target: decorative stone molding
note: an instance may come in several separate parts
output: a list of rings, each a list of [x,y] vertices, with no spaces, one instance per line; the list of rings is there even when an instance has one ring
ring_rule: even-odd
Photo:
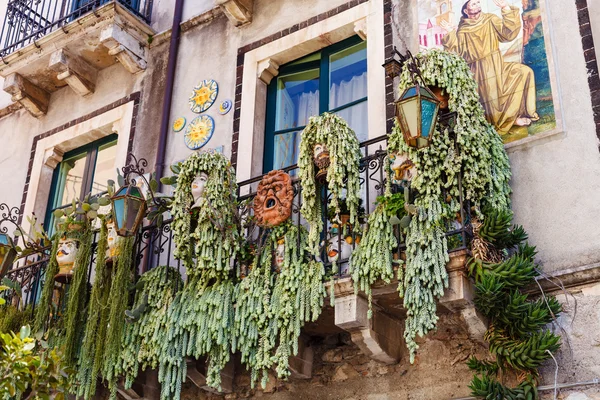
[[[357,20],[354,24],[354,30],[359,37],[363,40],[367,40],[367,23],[366,18],[361,18],[363,19]]]
[[[100,34],[100,41],[108,50],[109,55],[113,55],[130,73],[134,74],[146,69],[147,65],[145,58],[145,48],[141,46],[139,42],[127,32],[117,25],[113,25],[103,30]]]
[[[52,169],[55,169],[59,163],[63,161],[64,152],[59,149],[56,147],[47,150],[45,155],[44,158],[44,165],[45,165]]]
[[[66,82],[75,92],[81,96],[85,96],[94,92],[97,78],[97,70],[81,58],[69,53],[64,49],[60,49],[53,53],[50,58],[49,67],[53,70],[58,73],[57,78]]]
[[[12,96],[12,101],[19,103],[32,114],[36,118],[46,114],[49,106],[50,94],[43,89],[37,86],[24,77],[17,73],[13,73],[5,77],[3,90]]]
[[[241,26],[249,23],[252,21],[253,7],[254,0],[216,0],[216,5],[220,6],[223,11],[234,26]]]
[[[268,85],[274,77],[278,76],[279,70],[279,64],[272,59],[271,58],[258,62],[258,78],[266,84]]]

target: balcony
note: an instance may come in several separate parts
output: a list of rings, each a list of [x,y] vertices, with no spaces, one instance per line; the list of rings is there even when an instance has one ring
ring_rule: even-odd
[[[12,95],[12,101],[21,103],[35,118],[47,113],[51,93],[67,85],[80,95],[85,96],[94,92],[98,72],[118,61],[131,73],[137,73],[146,69],[146,53],[149,41],[154,32],[149,26],[153,0],[11,0],[8,4],[0,39],[0,76],[5,77],[4,90]]]
[[[331,307],[328,300],[319,319],[315,322],[305,325],[302,337],[323,336],[344,331],[350,332],[352,340],[366,355],[378,361],[390,364],[398,362],[404,355],[405,344],[402,337],[406,312],[397,292],[397,282],[375,284],[373,291],[373,319],[367,319],[368,304],[364,293],[355,294],[353,283],[348,273],[348,264],[352,261],[340,250],[337,271],[332,271],[332,263],[328,255],[328,245],[335,245],[340,249],[346,238],[331,233],[332,224],[324,212],[323,219],[328,234],[322,236],[321,258],[333,279],[327,279],[326,285],[334,285],[335,297],[335,306]],[[467,250],[471,232],[469,210],[469,204],[460,199],[462,210],[461,223],[456,223],[448,230],[450,262],[446,266],[449,276],[449,286],[439,303],[438,313],[454,313],[460,316],[472,338],[481,341],[486,327],[474,310],[472,285],[466,275]],[[142,228],[136,239],[135,247],[138,275],[160,265],[171,265],[184,274],[181,262],[173,258],[174,242],[169,219],[160,227],[148,224]],[[374,209],[373,204],[378,196],[383,195],[386,187],[385,168],[387,161],[385,148],[388,136],[381,136],[361,144],[360,176],[363,202],[367,214]],[[48,257],[43,254],[29,260],[25,265],[12,270],[6,275],[11,279],[23,282],[23,297],[25,304],[34,302]],[[247,206],[256,194],[256,188],[262,176],[238,183],[239,214],[243,220],[252,215],[253,209]],[[312,355],[310,347],[301,342],[299,356],[290,358],[290,365],[294,376],[307,378],[311,377]],[[304,224],[300,211],[301,203],[301,189],[299,180],[295,179],[297,167],[292,165],[286,170],[293,177],[294,197],[292,213],[292,221],[299,226]],[[204,373],[195,361],[189,361],[188,376],[198,387],[205,388]],[[255,225],[246,226],[245,236],[251,241],[259,241],[262,233]],[[223,388],[230,391],[234,374],[230,364],[223,372]],[[398,245],[394,252],[394,258],[403,258],[404,247],[398,224],[395,229]],[[328,198],[322,195],[323,206],[325,210]],[[92,271],[94,262],[93,258],[88,268]],[[351,235],[356,238],[357,229]],[[148,375],[142,379],[150,379]],[[356,241],[350,246],[355,247]]]

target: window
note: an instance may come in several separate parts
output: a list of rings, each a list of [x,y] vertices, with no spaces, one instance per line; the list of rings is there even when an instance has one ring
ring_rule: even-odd
[[[362,41],[357,35],[320,51],[280,67],[278,76],[272,80],[268,87],[265,146],[263,168],[265,172],[294,165],[297,161],[299,151],[300,135],[310,117],[327,111],[335,113],[346,120],[362,142],[368,138],[367,111],[367,75],[366,42]]]
[[[81,199],[91,193],[93,195],[105,192],[107,188],[107,180],[116,178],[115,162],[117,153],[117,135],[114,134],[67,153],[63,157],[63,161],[56,167],[54,171],[45,221],[45,227],[51,234],[54,228],[53,211],[70,205],[74,199]]]

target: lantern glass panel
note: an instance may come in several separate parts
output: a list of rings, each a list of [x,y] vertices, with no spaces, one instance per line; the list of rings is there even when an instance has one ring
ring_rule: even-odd
[[[0,245],[9,245],[9,240],[7,235],[5,234],[0,234]]]
[[[140,190],[137,186],[131,186],[130,189],[129,194],[136,197],[143,198],[143,197]]]
[[[437,104],[431,101],[426,98],[421,98],[421,137],[429,139],[431,133],[435,126],[434,122],[436,121],[437,117]]]
[[[135,227],[136,220],[138,216],[142,202],[140,199],[130,198],[128,200],[128,206],[126,218],[127,220],[126,226],[127,230],[133,230]]]
[[[418,123],[419,119],[418,112],[418,98],[414,97],[399,105],[401,114],[405,124],[408,131],[409,136],[414,138],[418,136]]]
[[[125,198],[118,198],[120,199],[115,199],[113,202],[113,211],[115,214],[115,218],[116,222],[117,230],[119,230],[125,227],[124,221],[125,207]]]

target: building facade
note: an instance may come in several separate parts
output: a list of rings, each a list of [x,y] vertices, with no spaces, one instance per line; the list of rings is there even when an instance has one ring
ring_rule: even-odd
[[[455,1],[391,0],[239,0],[39,1],[2,0],[0,16],[6,16],[0,41],[0,80],[4,89],[0,94],[0,202],[19,209],[21,216],[34,215],[49,227],[53,211],[77,198],[106,191],[106,180],[118,178],[116,171],[127,163],[129,153],[149,161],[145,171],[170,176],[168,166],[188,157],[196,148],[217,150],[231,159],[239,183],[296,163],[300,133],[310,117],[329,110],[345,118],[363,143],[389,133],[393,124],[398,81],[387,77],[382,64],[392,56],[393,49],[418,51],[427,47],[441,47],[460,17],[462,5]],[[494,50],[502,53],[505,61],[526,64],[535,74],[537,110],[524,117],[530,121],[511,121],[505,140],[512,168],[512,205],[516,223],[525,225],[544,274],[538,285],[561,300],[566,310],[553,327],[563,335],[563,350],[542,371],[543,398],[553,398],[556,367],[558,384],[574,384],[559,390],[564,399],[600,399],[600,97],[598,66],[600,35],[600,4],[594,0],[525,0],[507,2],[518,14],[521,25],[515,37]],[[337,307],[326,309],[317,324],[307,329],[309,351],[299,357],[297,372],[288,382],[271,380],[265,398],[414,399],[455,399],[469,397],[468,384],[472,376],[465,364],[467,357],[486,353],[483,341],[484,322],[476,316],[458,271],[445,300],[437,330],[422,340],[417,361],[411,366],[396,332],[403,315],[385,308],[386,296],[380,298],[381,311],[373,324],[363,323],[360,315],[346,325],[336,322]],[[227,398],[260,396],[261,390],[250,389],[245,372],[236,371]],[[202,390],[203,384],[190,375],[184,391],[188,399],[221,396]],[[501,8],[482,1],[484,12],[504,19]],[[344,282],[338,282],[338,300],[343,300]],[[153,388],[150,375],[145,386]]]

